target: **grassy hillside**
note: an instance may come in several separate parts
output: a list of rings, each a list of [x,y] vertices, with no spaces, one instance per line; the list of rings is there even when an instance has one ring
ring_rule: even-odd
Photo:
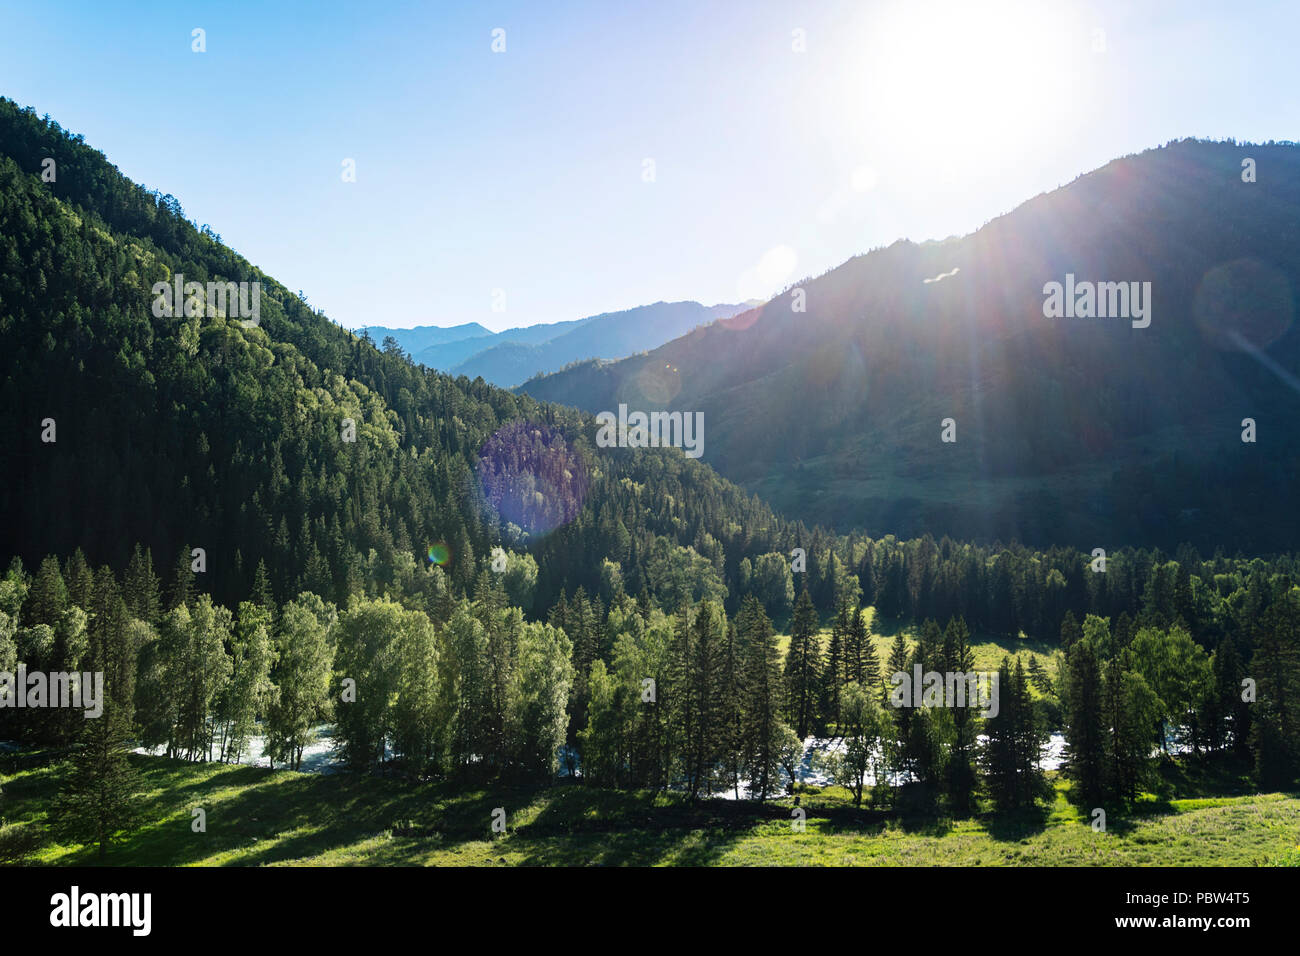
[[[1055,645],[1049,642],[1027,638],[1011,639],[977,632],[972,634],[971,643],[977,671],[996,671],[1003,657],[1021,655],[1027,666],[1030,658],[1036,658],[1053,679],[1056,673]],[[864,609],[870,639],[883,674],[894,637],[902,631],[910,653],[914,650],[919,626],[913,623],[881,617],[873,606]],[[783,661],[788,650],[790,639],[789,632],[777,635],[779,653]],[[831,631],[827,626],[819,632],[823,654],[829,649]]]
[[[524,789],[458,790],[449,786],[345,775],[319,775],[134,756],[149,789],[139,806],[148,823],[113,847],[106,862],[113,865],[920,865],[1300,865],[1300,794],[1252,794],[1243,776],[1226,767],[1194,779],[1166,772],[1159,794],[1146,794],[1131,818],[1111,814],[1107,833],[1097,833],[1067,798],[1066,784],[1057,779],[1054,804],[1030,815],[950,821],[942,818],[898,816],[884,810],[853,810],[843,789],[809,790],[800,799],[809,816],[803,834],[791,829],[789,798],[765,804],[715,800],[692,806],[676,794],[626,793],[569,785]],[[41,768],[0,777],[8,819],[19,822],[41,822],[61,781],[59,768]],[[96,863],[92,850],[48,844],[34,862],[54,866]],[[489,824],[495,807],[508,811],[508,833],[493,838]],[[191,832],[191,809],[207,811],[207,833]],[[1168,796],[1176,790],[1206,795],[1182,799]]]

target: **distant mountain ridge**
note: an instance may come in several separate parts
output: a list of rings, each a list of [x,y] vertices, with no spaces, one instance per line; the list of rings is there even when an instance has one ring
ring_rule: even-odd
[[[663,302],[562,322],[541,324],[494,333],[474,322],[450,328],[423,326],[410,329],[369,328],[373,340],[379,345],[390,334],[413,360],[428,367],[478,379],[503,387],[514,387],[534,376],[554,371],[586,358],[615,359],[653,348],[700,325],[735,314],[757,303],[705,306],[695,301]]]
[[[393,328],[381,326],[368,326],[355,329],[358,335],[368,334],[371,339],[377,346],[381,346],[387,336],[394,338],[405,352],[412,355],[421,350],[475,338],[491,337],[493,333],[485,327],[476,322],[472,322],[450,327],[430,326],[420,326],[409,328]]]
[[[588,323],[588,318],[551,323],[541,323],[477,337],[431,346],[412,353],[412,359],[423,365],[456,374],[456,367],[479,353],[505,343],[540,344]]]
[[[558,370],[576,361],[591,358],[615,359],[653,348],[700,325],[737,314],[747,307],[742,304],[721,304],[706,306],[694,301],[661,302],[583,319],[579,326],[549,340],[532,345],[516,341],[503,342],[477,354],[455,367],[452,372],[473,378],[481,376],[487,381],[506,387],[516,386],[536,375]]]

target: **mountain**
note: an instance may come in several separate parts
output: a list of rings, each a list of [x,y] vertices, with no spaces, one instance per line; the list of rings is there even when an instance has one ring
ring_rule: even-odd
[[[614,359],[654,347],[704,323],[742,311],[746,306],[724,304],[707,307],[695,302],[660,303],[568,321],[538,324],[494,333],[475,322],[452,327],[422,326],[406,329],[372,326],[362,329],[377,346],[390,336],[417,364],[511,388],[535,376],[558,370],[576,361],[588,358]]]
[[[393,337],[405,353],[412,355],[421,350],[473,338],[491,337],[493,333],[485,327],[475,322],[450,327],[420,326],[409,328],[390,328],[382,326],[372,326],[357,330],[359,334],[365,332],[377,345],[381,345],[386,337]]]
[[[596,447],[594,421],[577,411],[433,371],[382,350],[337,325],[185,216],[179,201],[130,182],[97,151],[49,120],[0,97],[0,403],[0,550],[34,567],[46,556],[83,553],[91,565],[124,569],[136,544],[146,546],[162,569],[181,563],[188,581],[193,549],[202,549],[205,567],[195,584],[229,606],[253,594],[263,576],[279,602],[308,589],[343,606],[354,594],[391,595],[429,607],[452,591],[467,595],[493,546],[527,550],[537,564],[536,607],[549,608],[563,591],[595,593],[614,568],[631,593],[671,594],[714,577],[735,596],[745,558],[789,550],[802,534],[753,497],[674,449],[635,454]],[[207,283],[258,283],[260,316],[248,325]],[[156,291],[181,278],[198,284],[183,315],[167,316]],[[47,159],[58,174],[46,182]]]
[[[1300,469],[1300,338],[1295,321],[1300,270],[1300,148],[1293,144],[1245,145],[1186,140],[1114,161],[1050,193],[1039,195],[967,236],[920,244],[905,241],[856,257],[746,313],[692,331],[647,353],[612,363],[593,361],[526,383],[525,393],[595,411],[672,409],[705,413],[705,461],[793,518],[868,531],[1068,544],[1086,550],[1119,540],[1169,547],[1186,540],[1210,548],[1268,551],[1289,548],[1300,529],[1293,503]],[[1090,282],[1150,282],[1150,319],[1047,317],[1050,283]],[[1242,441],[1247,417],[1256,421],[1256,442]],[[942,441],[947,418],[955,420],[955,442]],[[1243,171],[1253,159],[1257,178]]]
[[[401,349],[418,363],[434,369],[449,370],[469,358],[500,343],[518,343],[522,344],[543,343],[563,334],[591,320],[581,319],[552,323],[544,323],[495,333],[475,321],[451,327],[429,326],[418,326],[410,328],[393,328],[382,326],[363,327],[356,330],[359,335],[368,335],[371,341],[381,347],[386,337],[392,337]]]
[[[617,358],[654,347],[699,325],[743,311],[745,306],[730,304],[704,306],[694,301],[660,302],[614,313],[607,313],[581,320],[578,327],[536,344],[530,344],[510,332],[502,333],[503,341],[475,354],[452,369],[453,374],[475,377],[506,387],[513,387],[536,375],[557,370],[576,361],[589,358]]]
[[[514,387],[534,376],[557,370],[576,361],[589,358],[614,359],[652,348],[701,324],[742,311],[745,305],[720,304],[708,307],[695,302],[662,302],[563,322],[539,324],[495,333],[466,335],[418,346],[413,335],[427,329],[388,330],[419,364],[472,378],[482,377],[485,381],[504,387]],[[483,328],[472,324],[457,329]],[[375,342],[383,340],[375,331]]]
[[[432,346],[410,353],[415,361],[428,367],[448,371],[480,352],[504,343],[537,344],[563,334],[584,324],[589,319],[578,319],[552,323],[542,323],[466,339]]]

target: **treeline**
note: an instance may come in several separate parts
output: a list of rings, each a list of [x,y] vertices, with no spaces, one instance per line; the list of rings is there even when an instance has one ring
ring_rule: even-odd
[[[795,603],[786,653],[760,600],[748,594],[733,617],[717,599],[685,600],[670,615],[644,590],[632,599],[615,576],[609,603],[580,591],[553,606],[548,623],[529,621],[510,601],[504,571],[481,570],[471,599],[455,598],[437,565],[424,570],[432,600],[356,595],[341,609],[310,591],[278,605],[261,573],[256,595],[230,611],[193,587],[197,577],[181,556],[165,596],[147,550],[137,548],[120,580],[107,566],[94,570],[77,551],[64,564],[48,556],[31,576],[16,559],[0,584],[0,671],[105,672],[106,690],[100,719],[61,707],[0,709],[0,735],[67,751],[73,771],[52,817],[65,836],[102,846],[131,822],[137,785],[125,754],[137,743],[183,760],[241,762],[257,735],[271,764],[298,769],[322,722],[333,723],[335,755],[354,770],[469,781],[550,779],[562,761],[587,784],[626,788],[683,788],[692,798],[727,791],[761,800],[785,790],[800,776],[807,736],[833,738],[828,770],[855,798],[970,813],[985,805],[1003,811],[1032,805],[1047,789],[1040,763],[1050,729],[1063,726],[1076,799],[1101,807],[1131,802],[1152,779],[1159,753],[1173,745],[1198,757],[1230,751],[1252,759],[1260,786],[1286,788],[1300,775],[1300,588],[1287,592],[1262,612],[1246,643],[1229,638],[1208,654],[1181,625],[1112,635],[1108,618],[1065,616],[1055,680],[1035,659],[1004,658],[988,696],[900,698],[897,674],[975,674],[971,635],[963,618],[924,622],[911,645],[899,631],[882,662],[873,647],[860,594],[848,577],[826,636],[808,590]]]
[[[0,737],[63,751],[72,765],[67,784],[50,815],[56,831],[68,839],[105,848],[116,833],[136,823],[135,800],[141,787],[126,756],[138,744],[178,759],[237,763],[248,757],[252,738],[260,735],[270,764],[297,769],[323,721],[332,721],[336,755],[352,769],[469,780],[547,779],[554,773],[565,734],[572,671],[570,641],[559,628],[527,620],[507,603],[503,575],[481,574],[473,600],[441,601],[434,616],[391,599],[357,596],[342,609],[308,591],[281,605],[273,602],[265,575],[259,575],[260,593],[231,611],[195,589],[189,564],[179,563],[168,595],[162,596],[149,553],[137,548],[121,580],[107,566],[93,570],[78,550],[63,566],[51,556],[30,576],[15,559],[0,584],[0,670],[14,676],[20,664],[30,673],[105,673],[101,715],[87,718],[83,709],[47,705],[0,708]],[[442,578],[441,568],[430,567],[428,578]]]
[[[1068,744],[1067,774],[1075,781],[1079,798],[1093,805],[1134,799],[1151,778],[1154,747],[1167,754],[1172,748],[1199,757],[1228,750],[1250,760],[1259,787],[1280,790],[1295,785],[1300,770],[1300,589],[1293,588],[1260,613],[1249,628],[1245,642],[1226,637],[1210,654],[1180,624],[1169,628],[1144,627],[1131,634],[1111,633],[1108,620],[1089,615],[1080,626],[1070,615],[1062,628],[1057,687],[1041,673],[1036,675],[1040,688],[1062,706]]]
[[[121,582],[108,567],[93,571],[78,551],[63,566],[51,556],[30,576],[15,561],[0,585],[0,670],[12,673],[20,662],[31,672],[94,672],[110,660],[103,718],[84,718],[82,710],[53,707],[0,709],[0,733],[33,744],[75,748],[102,725],[111,727],[121,748],[131,739],[176,759],[238,763],[248,756],[252,736],[263,736],[269,763],[297,770],[322,721],[332,721],[337,755],[353,769],[398,768],[412,775],[444,774],[487,780],[553,774],[566,723],[571,671],[569,642],[561,629],[528,620],[508,604],[502,575],[481,574],[474,600],[441,602],[434,614],[390,599],[357,596],[341,609],[310,591],[277,605],[268,590],[231,611],[195,589],[189,564],[178,564],[173,585],[164,599],[148,553],[137,548]]]
[[[1079,621],[1087,614],[1110,617],[1123,632],[1145,625],[1166,627],[1180,620],[1196,637],[1212,646],[1227,635],[1240,635],[1274,599],[1300,581],[1300,564],[1294,554],[1264,557],[1227,556],[1220,550],[1208,559],[1186,543],[1169,555],[1159,549],[1112,548],[1104,559],[1065,546],[1038,551],[1019,545],[984,545],[928,536],[904,541],[889,535],[876,539],[857,534],[834,538],[815,528],[804,532],[801,547],[807,548],[807,585],[822,616],[834,613],[836,588],[847,573],[856,577],[864,601],[886,617],[908,619],[963,617],[974,631],[1055,641],[1068,611]],[[741,588],[763,595],[774,618],[788,615],[793,595],[793,579],[785,579],[780,565],[790,565],[789,555],[771,554],[739,567]]]

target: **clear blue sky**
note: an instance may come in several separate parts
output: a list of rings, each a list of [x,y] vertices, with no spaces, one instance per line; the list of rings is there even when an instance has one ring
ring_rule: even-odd
[[[211,225],[230,245],[346,326],[482,323],[492,329],[579,317],[663,299],[723,302],[767,295],[877,245],[966,233],[1024,200],[1118,156],[1189,135],[1259,140],[1300,138],[1300,3],[1281,2],[1138,2],[922,0],[542,3],[4,2],[0,2],[0,92],[82,134],[133,179],[178,197],[191,219]],[[190,51],[194,27],[206,30],[207,53]],[[356,160],[357,182],[341,182],[343,159]],[[506,52],[491,52],[493,28],[506,30]],[[492,311],[494,289],[505,290],[506,312]],[[655,182],[642,181],[645,159],[654,160]]]

